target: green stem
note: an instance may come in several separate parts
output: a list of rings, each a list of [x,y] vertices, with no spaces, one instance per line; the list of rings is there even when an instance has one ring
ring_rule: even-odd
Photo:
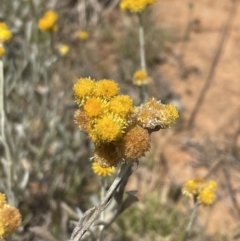
[[[196,200],[190,217],[190,219],[188,225],[186,229],[185,234],[182,240],[183,241],[187,241],[188,239],[189,234],[195,219],[197,212],[198,205],[199,205],[197,201]]]

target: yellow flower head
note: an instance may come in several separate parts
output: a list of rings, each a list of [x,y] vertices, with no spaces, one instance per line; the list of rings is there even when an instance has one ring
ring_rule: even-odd
[[[75,111],[74,116],[75,123],[76,123],[81,131],[87,132],[90,125],[90,121],[85,112],[81,110],[80,111],[79,109]]]
[[[4,55],[5,51],[5,50],[4,46],[0,44],[0,57],[2,57]]]
[[[152,4],[156,2],[156,0],[122,0],[120,4],[120,8],[124,11],[129,11],[135,13],[141,13],[147,6]]]
[[[110,111],[124,118],[133,111],[133,101],[129,96],[125,95],[119,95],[111,99],[109,103],[109,107]]]
[[[60,44],[58,47],[58,51],[60,55],[64,56],[65,55],[69,52],[69,46],[65,44]]]
[[[162,112],[159,113],[159,116],[161,120],[161,127],[163,128],[167,128],[174,124],[179,117],[178,111],[177,111],[176,107],[171,104],[166,104],[168,105],[165,105],[162,111]]]
[[[58,16],[56,12],[54,11],[48,10],[50,11],[47,11],[44,15],[38,22],[38,28],[43,31],[51,31],[56,32],[58,28],[56,23],[58,18]]]
[[[135,126],[125,133],[124,137],[119,141],[119,149],[125,160],[125,161],[129,161],[136,160],[141,157],[145,155],[145,154],[150,148],[150,136],[147,130],[139,126]]]
[[[186,196],[191,196],[198,195],[200,189],[204,182],[203,179],[199,178],[195,178],[195,179],[188,180],[185,184],[182,190],[182,193]]]
[[[125,126],[126,125],[125,120],[115,115],[111,114],[108,114],[104,116],[103,117],[96,120],[95,128],[94,130],[97,135],[100,142],[109,142],[117,140],[122,134],[123,133],[123,129]]]
[[[175,123],[178,117],[179,117],[177,109],[171,104],[167,105],[165,105],[153,98],[152,98],[139,107],[135,108],[135,113],[138,121],[141,127],[153,130],[157,127],[164,128],[168,128]]]
[[[6,198],[5,194],[0,193],[0,209],[2,209],[7,202],[6,203]]]
[[[197,198],[200,204],[207,206],[213,204],[213,202],[214,202],[216,198],[215,191],[211,190],[213,189],[207,188],[203,188],[205,189],[201,190]]]
[[[16,231],[19,226],[20,226],[21,222],[21,215],[19,211],[19,210],[14,207],[9,205],[5,205],[0,211],[0,231],[1,235],[0,238],[1,238]]]
[[[215,181],[211,180],[209,181],[205,181],[201,186],[199,189],[199,193],[197,198],[200,204],[206,205],[204,206],[210,205],[214,202],[216,198],[216,194],[215,193],[217,189],[217,183]]]
[[[96,85],[95,86],[95,81],[90,78],[80,78],[74,86],[73,89],[77,103],[81,105],[85,101],[87,97],[93,96]]]
[[[84,110],[89,118],[96,117],[103,114],[106,107],[106,103],[104,103],[104,101],[99,98],[95,97],[90,97],[86,102],[83,107]]]
[[[13,232],[20,226],[21,222],[21,216],[19,212],[19,210],[14,207],[9,205],[6,200],[6,198],[4,194],[0,193],[0,239]]]
[[[145,85],[149,83],[150,79],[146,71],[142,70],[139,70],[135,72],[133,78],[133,84],[140,86]]]
[[[94,162],[96,162],[102,167],[109,167],[116,166],[120,161],[121,163],[121,158],[119,154],[118,147],[115,143],[111,142],[113,143],[103,143],[98,146],[95,146],[94,151],[94,157],[93,155]]]
[[[103,80],[99,80],[96,84],[95,94],[97,97],[101,97],[105,99],[109,99],[117,95],[119,91],[119,87],[118,87],[117,83],[110,79],[101,79]]]
[[[12,38],[12,34],[7,25],[5,24],[7,23],[1,22],[0,23],[0,43],[3,43],[8,41]]]
[[[104,167],[100,166],[97,162],[93,162],[92,164],[92,168],[94,173],[100,176],[104,176],[103,177],[112,175],[115,171],[115,167]]]
[[[77,34],[78,39],[81,40],[87,40],[89,37],[89,33],[88,32],[84,30],[80,30]]]
[[[205,188],[207,188],[213,191],[216,191],[218,186],[216,182],[212,180],[208,181],[207,181],[205,185]]]

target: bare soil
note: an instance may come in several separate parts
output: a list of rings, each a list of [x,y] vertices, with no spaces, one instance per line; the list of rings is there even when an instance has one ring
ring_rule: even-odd
[[[209,167],[203,165],[197,167],[193,165],[193,161],[199,157],[183,150],[183,146],[187,142],[201,143],[208,146],[207,139],[214,143],[213,148],[203,150],[205,156],[211,156],[212,152],[219,152],[214,149],[226,151],[226,146],[236,145],[239,151],[240,139],[240,135],[236,133],[239,131],[240,105],[240,84],[239,80],[240,72],[240,50],[239,46],[240,42],[240,14],[236,14],[223,47],[221,55],[214,74],[212,83],[206,93],[203,103],[198,111],[192,130],[186,127],[201,90],[204,84],[210,68],[231,8],[231,1],[223,0],[207,0],[193,1],[193,8],[189,9],[189,1],[185,0],[181,1],[175,0],[170,1],[158,0],[153,9],[153,18],[155,23],[163,28],[173,32],[181,38],[184,34],[190,20],[192,25],[188,41],[178,41],[167,44],[166,52],[167,60],[165,63],[158,66],[158,72],[170,85],[173,90],[180,96],[181,108],[181,125],[186,126],[178,131],[173,132],[172,130],[162,131],[153,135],[154,145],[153,143],[154,156],[155,162],[162,162],[162,157],[164,157],[169,171],[169,180],[173,180],[180,185],[190,178],[197,176],[204,177],[218,160],[210,160]],[[234,206],[230,193],[222,187],[226,184],[227,177],[223,178],[223,171],[215,171],[208,177],[219,182],[218,200],[212,208],[202,208],[200,212],[200,221],[205,224],[208,219],[207,231],[210,233],[218,232],[229,233],[229,230],[235,227],[239,219],[236,209],[240,201],[239,194],[236,194],[236,202]],[[239,181],[239,174],[240,170],[227,165],[231,178],[230,182],[233,188],[237,188]],[[230,150],[229,155],[233,155]],[[224,179],[225,183],[220,183]]]

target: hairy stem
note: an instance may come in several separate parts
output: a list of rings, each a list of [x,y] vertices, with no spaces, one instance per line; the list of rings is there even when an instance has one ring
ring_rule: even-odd
[[[3,140],[5,140],[5,119],[4,102],[4,84],[3,67],[3,62],[0,58],[0,108],[1,124],[1,133],[0,133]]]
[[[0,58],[0,112],[1,122],[0,143],[3,145],[4,149],[4,153],[2,159],[1,157],[2,161],[4,167],[7,179],[7,185],[9,200],[13,205],[14,203],[14,197],[12,191],[12,160],[9,146],[6,139],[5,132],[5,117],[4,98],[4,81],[3,66],[3,62]]]
[[[139,15],[138,13],[139,23],[139,34],[140,52],[140,59],[141,69],[147,72],[146,63],[145,45],[144,31],[143,20],[143,16],[141,12]],[[142,103],[148,98],[148,94],[147,91],[146,86],[139,86],[139,90],[141,103]]]
[[[103,212],[110,202],[114,194],[119,186],[123,180],[127,172],[131,167],[131,163],[124,163],[121,168],[120,172],[119,173],[106,193],[106,194],[99,205],[86,212],[88,213],[84,215],[79,221],[73,231],[71,237],[70,241],[79,241],[92,225],[94,222],[98,217],[101,212]],[[92,211],[93,213],[85,224],[84,221],[86,218]]]
[[[185,234],[182,240],[183,241],[187,241],[188,239],[189,234],[192,227],[197,213],[198,203],[199,202],[195,201],[194,207],[191,214],[189,222],[187,226]]]

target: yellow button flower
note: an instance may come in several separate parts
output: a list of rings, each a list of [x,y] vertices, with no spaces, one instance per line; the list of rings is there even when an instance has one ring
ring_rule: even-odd
[[[96,96],[101,97],[105,99],[109,99],[117,95],[119,91],[119,87],[118,87],[117,83],[110,79],[101,79],[103,80],[99,80],[96,84],[96,88],[95,93]]]
[[[77,33],[77,38],[78,36],[79,40],[87,40],[89,37],[89,33],[87,31],[81,30]]]
[[[7,23],[1,22],[0,23],[0,43],[3,43],[8,41],[12,38],[12,34],[7,25],[5,24]]]
[[[109,103],[109,107],[110,111],[124,118],[133,111],[133,101],[129,96],[125,95],[119,95],[111,99]]]
[[[147,130],[139,126],[134,126],[134,127],[127,131],[123,137],[119,142],[119,149],[120,151],[124,157],[125,161],[129,161],[136,160],[139,158],[144,156],[146,152],[150,149],[150,135]]]
[[[57,31],[58,27],[56,23],[58,18],[58,14],[54,11],[49,10],[49,11],[46,12],[43,17],[39,20],[38,24],[38,28],[43,31],[53,31],[53,32]]]
[[[100,176],[104,176],[103,177],[112,175],[115,171],[115,167],[104,167],[100,166],[97,162],[93,162],[92,164],[92,168],[94,173]]]
[[[176,107],[171,104],[166,104],[168,105],[164,105],[164,107],[162,111],[162,112],[159,113],[159,119],[161,119],[161,124],[162,128],[166,128],[169,127],[176,122],[176,121],[179,117],[178,111],[177,111]]]
[[[179,116],[176,107],[171,104],[165,105],[158,101],[154,98],[150,98],[147,102],[136,108],[135,109],[136,116],[139,122],[139,125],[150,130],[153,130],[158,127],[162,128],[162,129],[171,127],[175,123]]]
[[[203,184],[204,183],[203,179],[199,178],[195,178],[195,179],[188,180],[185,184],[182,190],[182,193],[187,196],[191,196],[198,195],[200,188]]]
[[[73,89],[77,103],[81,104],[87,97],[93,96],[96,85],[95,86],[95,81],[90,78],[79,78],[77,82],[73,87]]]
[[[152,4],[156,2],[156,0],[122,0],[120,4],[120,8],[124,11],[129,11],[135,13],[139,13],[143,11],[147,6]]]
[[[99,141],[104,142],[109,142],[117,140],[121,135],[122,135],[125,122],[124,124],[124,119],[121,118],[114,115],[109,114],[105,116],[104,116],[96,121],[95,130],[95,131],[99,138]]]
[[[69,46],[65,44],[62,44],[58,45],[58,51],[60,55],[65,56],[69,51]]]
[[[1,225],[0,226],[4,232],[2,233],[2,237],[3,237],[16,231],[19,226],[20,226],[21,222],[21,216],[18,209],[9,205],[5,205],[3,209],[0,210],[0,221]]]
[[[9,234],[10,234],[16,231],[19,226],[20,226],[21,222],[21,215],[18,209],[14,207],[9,205],[6,200],[5,194],[0,193],[0,240]]]
[[[133,76],[133,84],[134,84],[139,86],[146,85],[150,82],[150,78],[147,73],[147,72],[143,70],[139,70],[135,72]]]
[[[104,109],[106,108],[106,104],[99,98],[96,97],[92,97],[88,99],[84,105],[84,107],[83,108],[89,118],[96,117],[104,113]]]
[[[120,161],[120,157],[118,149],[118,147],[115,142],[111,142],[109,143],[101,143],[100,145],[96,145],[94,149],[94,157],[93,155],[94,162],[96,162],[102,167],[112,167],[117,165]]]
[[[216,198],[215,192],[211,189],[207,188],[205,188],[201,191],[200,192],[197,198],[200,204],[207,206],[212,205]]]

